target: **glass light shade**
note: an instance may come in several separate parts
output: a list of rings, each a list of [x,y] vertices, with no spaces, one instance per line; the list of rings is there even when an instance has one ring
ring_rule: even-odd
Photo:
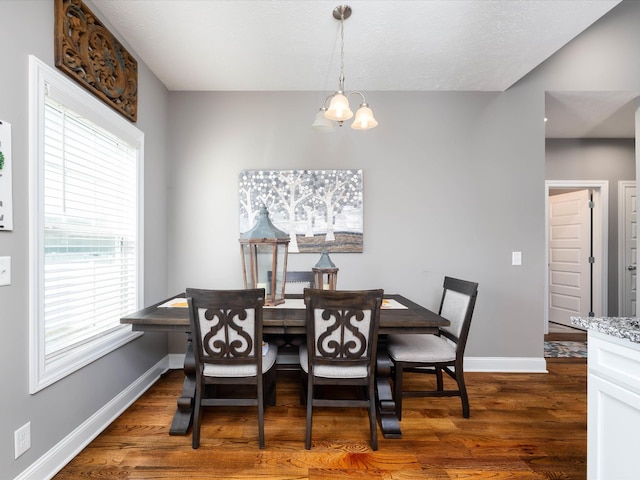
[[[316,114],[314,122],[312,124],[312,129],[323,132],[330,132],[335,130],[335,124],[331,121],[325,117],[326,108],[321,108],[319,112]]]
[[[356,113],[355,119],[351,126],[352,129],[361,130],[365,130],[373,128],[377,126],[378,124],[373,115],[373,113],[366,103],[362,103]]]
[[[347,120],[353,117],[353,113],[350,109],[348,99],[342,92],[338,91],[332,98],[330,103],[329,108],[325,113],[325,117],[330,120],[337,121],[342,121]]]

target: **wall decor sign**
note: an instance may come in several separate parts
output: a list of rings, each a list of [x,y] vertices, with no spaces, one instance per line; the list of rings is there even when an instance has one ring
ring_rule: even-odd
[[[256,215],[262,205],[268,209],[270,221],[278,228],[290,235],[289,253],[320,253],[325,247],[330,252],[363,253],[363,181],[362,170],[245,170],[240,173],[239,182],[240,214],[240,233],[247,232],[255,223]]]
[[[12,201],[12,185],[11,162],[11,125],[7,122],[0,120],[0,231],[8,231],[13,230]]]
[[[137,62],[120,43],[81,0],[55,0],[55,65],[107,104],[133,122],[137,121]]]

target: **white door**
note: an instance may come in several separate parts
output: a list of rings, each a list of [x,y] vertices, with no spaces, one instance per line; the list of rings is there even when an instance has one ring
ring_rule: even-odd
[[[619,315],[634,317],[636,316],[637,265],[637,233],[636,220],[637,216],[636,211],[636,189],[635,182],[619,182],[620,211],[619,214],[620,221],[619,230],[620,245],[619,254],[622,260],[619,262],[620,290],[620,296]]]
[[[591,253],[591,224],[590,193],[588,189],[579,191],[550,196],[549,201],[549,321],[565,325],[571,326],[570,316],[589,316],[591,305],[591,272],[589,260]]]

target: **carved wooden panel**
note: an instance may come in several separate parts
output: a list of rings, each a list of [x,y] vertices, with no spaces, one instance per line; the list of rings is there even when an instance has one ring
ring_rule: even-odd
[[[137,62],[81,0],[55,0],[55,62],[56,66],[127,118],[135,122],[137,118]]]

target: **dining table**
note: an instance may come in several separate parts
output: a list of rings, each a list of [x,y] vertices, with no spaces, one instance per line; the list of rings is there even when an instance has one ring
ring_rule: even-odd
[[[451,325],[449,321],[436,313],[398,294],[385,294],[381,310],[379,328],[379,341],[376,366],[376,386],[377,408],[381,431],[385,438],[402,438],[402,434],[391,387],[392,362],[386,350],[386,335],[410,333],[417,334],[437,334],[439,327]],[[185,294],[181,293],[121,318],[120,323],[131,325],[133,331],[166,332],[185,332],[187,339],[187,346],[184,362],[184,380],[182,389],[169,433],[173,435],[185,435],[189,433],[193,419],[196,378],[195,358],[191,338],[189,316]],[[274,306],[265,306],[263,310],[263,335],[297,336],[306,335],[306,313],[302,295],[287,295],[284,303]]]

